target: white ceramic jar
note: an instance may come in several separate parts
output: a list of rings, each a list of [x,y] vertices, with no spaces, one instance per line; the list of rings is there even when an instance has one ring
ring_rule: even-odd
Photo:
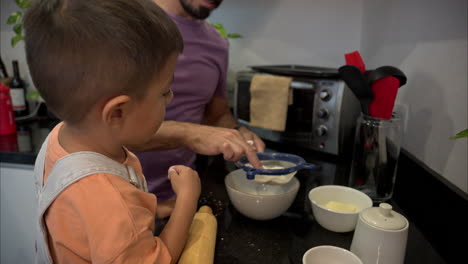
[[[406,218],[393,210],[391,205],[386,203],[382,203],[377,207],[368,208],[360,213],[352,242],[351,247],[351,251],[359,257],[364,264],[403,264],[405,256],[408,232],[409,224]]]

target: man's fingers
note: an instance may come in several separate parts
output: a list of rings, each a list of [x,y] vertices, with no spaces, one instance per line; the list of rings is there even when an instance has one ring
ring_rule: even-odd
[[[230,161],[236,161],[240,159],[241,157],[246,156],[255,168],[261,168],[261,164],[256,155],[254,151],[252,151],[248,145],[244,143],[244,145],[241,145],[231,142],[229,143],[224,143],[222,146],[221,151],[223,154],[224,159]]]
[[[257,151],[258,152],[264,152],[265,148],[265,145],[263,141],[259,138],[255,138],[254,140],[254,144]]]
[[[231,146],[231,144],[227,143],[223,143],[222,147],[221,148],[221,153],[223,154],[223,158],[226,160],[227,160],[231,161],[234,155],[234,152]]]
[[[254,168],[261,169],[263,168],[263,166],[255,152],[248,151],[247,153],[246,151],[246,156],[247,158]]]
[[[236,161],[240,159],[241,157],[245,156],[245,154],[248,149],[247,147],[248,147],[246,143],[243,144],[245,145],[237,144],[233,144],[231,145],[233,152],[233,156],[231,157],[231,161]]]
[[[248,140],[246,141],[248,145],[250,145],[253,149],[253,150],[257,152],[258,150],[256,142],[253,140]]]

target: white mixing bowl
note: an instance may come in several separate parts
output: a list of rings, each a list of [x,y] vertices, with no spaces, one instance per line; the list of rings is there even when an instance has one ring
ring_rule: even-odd
[[[242,214],[250,218],[258,220],[267,220],[275,218],[286,212],[293,202],[299,189],[300,183],[295,177],[288,184],[278,185],[261,184],[246,178],[245,170],[240,169],[230,172],[225,178],[225,183],[228,195],[234,207]]]
[[[366,208],[372,207],[373,203],[370,197],[364,193],[355,189],[349,187],[334,185],[324,185],[312,189],[309,193],[309,198],[311,202],[314,216],[317,222],[323,227],[328,230],[336,232],[349,232],[355,229],[357,222],[359,213]],[[325,207],[325,203],[332,201],[354,205],[357,209],[356,212],[342,212],[331,210]]]

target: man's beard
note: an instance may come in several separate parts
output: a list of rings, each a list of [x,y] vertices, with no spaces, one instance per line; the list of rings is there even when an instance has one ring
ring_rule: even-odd
[[[196,7],[192,5],[190,0],[179,0],[184,10],[191,16],[196,19],[202,20],[207,18],[210,14],[212,10],[212,9],[202,6]],[[218,5],[223,1],[217,0],[219,1],[215,1]]]

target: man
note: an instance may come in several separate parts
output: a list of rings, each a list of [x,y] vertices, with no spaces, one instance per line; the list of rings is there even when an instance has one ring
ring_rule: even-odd
[[[147,180],[149,190],[157,195],[159,201],[163,201],[173,198],[174,194],[167,176],[167,171],[170,166],[180,164],[193,167],[196,156],[195,152],[208,155],[223,154],[226,160],[237,160],[241,155],[245,155],[259,168],[259,162],[255,158],[254,151],[264,152],[265,145],[260,138],[245,127],[239,127],[228,106],[226,95],[226,77],[228,61],[228,43],[204,19],[221,4],[222,0],[155,0],[171,17],[178,26],[184,40],[184,51],[179,57],[172,86],[174,97],[172,103],[168,105],[166,113],[166,121],[158,133],[180,138],[179,140],[151,141],[155,144],[167,144],[167,146],[148,146],[144,149],[171,149],[166,151],[144,152],[138,154]],[[192,124],[204,124],[209,126],[195,126]],[[187,126],[185,130],[180,130],[181,125]],[[172,133],[182,133],[186,134],[178,136]],[[175,142],[182,142],[178,146]]]

